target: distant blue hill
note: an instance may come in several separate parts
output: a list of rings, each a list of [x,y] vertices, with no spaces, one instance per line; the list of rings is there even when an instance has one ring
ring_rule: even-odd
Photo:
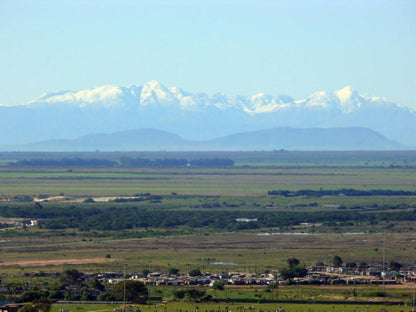
[[[170,151],[210,151],[214,150],[235,151],[276,150],[282,149],[291,150],[392,150],[403,149],[402,145],[386,138],[377,132],[370,129],[358,127],[340,128],[309,128],[305,129],[297,128],[281,127],[269,129],[239,133],[208,140],[188,140],[169,132],[148,128],[117,132],[109,134],[92,134],[73,139],[51,140],[9,147],[8,150],[34,151],[93,151],[97,150],[106,151],[159,151],[163,150]]]

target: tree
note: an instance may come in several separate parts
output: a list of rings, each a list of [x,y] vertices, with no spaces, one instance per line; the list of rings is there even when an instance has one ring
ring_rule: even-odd
[[[284,268],[280,270],[280,274],[283,279],[285,280],[292,279],[296,277],[303,277],[307,275],[307,270],[305,267],[301,266],[293,266],[295,267]]]
[[[94,296],[87,290],[85,288],[82,292],[80,300],[83,301],[87,301],[94,300]]]
[[[179,269],[175,268],[170,268],[169,270],[169,274],[172,275],[177,275],[179,273]]]
[[[105,290],[105,286],[97,279],[94,279],[91,283],[91,287],[100,291],[104,291]]]
[[[33,305],[25,305],[18,309],[18,312],[37,312],[37,311]]]
[[[39,299],[43,297],[47,297],[49,296],[49,292],[44,290],[39,290],[41,291],[36,290],[30,291],[32,290],[24,292],[19,296],[19,301],[22,302],[31,302]]]
[[[336,267],[341,267],[343,263],[343,261],[341,257],[337,255],[335,255],[332,260],[333,266]]]
[[[213,289],[222,291],[222,290],[226,289],[224,288],[224,284],[222,283],[223,282],[218,281],[214,282],[212,288],[213,286]]]
[[[112,301],[113,299],[112,294],[111,296],[111,292],[107,291],[105,292],[104,292],[97,296],[97,300],[100,301]]]
[[[300,261],[296,258],[292,257],[292,258],[287,259],[287,264],[288,262],[289,267],[295,267],[299,265],[300,263]]]
[[[195,288],[191,288],[186,291],[189,298],[189,299],[193,300],[197,300],[200,299],[205,296],[206,292],[204,290],[200,290]]]
[[[177,299],[183,299],[185,297],[186,293],[186,291],[182,289],[176,289],[178,290],[174,290],[173,293],[174,297]]]
[[[125,282],[126,294],[126,300],[130,302],[137,303],[144,303],[147,301],[148,291],[147,287],[142,282],[138,281],[130,280],[122,281],[115,284],[111,290],[111,294],[114,299],[120,301],[124,300],[124,284]]]
[[[347,267],[352,268],[357,268],[357,264],[354,262],[347,262],[346,265]]]
[[[292,257],[292,258],[287,259],[287,264],[288,262],[289,267],[281,269],[280,272],[281,277],[285,280],[291,279],[297,277],[302,277],[306,276],[307,272],[307,270],[304,266],[300,266],[300,261],[297,259]]]
[[[192,269],[189,273],[189,275],[193,277],[197,276],[201,276],[202,274],[199,268],[194,268],[196,269]]]
[[[44,297],[42,297],[42,298],[34,300],[31,304],[27,305],[24,306],[18,309],[18,312],[50,312],[51,308],[51,304],[49,300]]]
[[[368,264],[364,261],[361,261],[358,267],[360,269],[358,270],[363,270]]]
[[[36,311],[41,312],[50,312],[51,308],[51,303],[47,298],[43,297],[39,298],[41,299],[37,299],[33,301],[33,306],[35,307]]]
[[[392,260],[390,261],[390,265],[389,265],[391,269],[391,270],[395,271],[399,271],[403,265],[402,264]]]
[[[60,279],[62,283],[65,283],[70,285],[79,284],[83,281],[83,274],[76,269],[66,269],[62,274]]]

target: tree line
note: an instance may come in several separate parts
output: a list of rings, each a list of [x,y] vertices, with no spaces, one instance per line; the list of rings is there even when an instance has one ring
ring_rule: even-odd
[[[9,166],[20,167],[26,166],[45,167],[126,167],[139,167],[150,168],[173,167],[186,167],[190,166],[195,167],[230,167],[234,166],[234,160],[227,158],[206,158],[187,160],[189,159],[169,158],[154,159],[144,158],[137,158],[121,157],[119,161],[108,160],[106,159],[82,158],[67,158],[66,157],[59,159],[34,159],[20,160],[8,163]]]
[[[366,190],[348,189],[342,188],[344,189],[328,190],[322,190],[324,189],[316,190],[312,190],[310,189],[293,191],[287,190],[274,190],[268,191],[268,195],[274,195],[286,197],[296,197],[305,196],[310,197],[333,196],[416,196],[416,191],[390,190]]]
[[[23,166],[58,167],[113,167],[118,163],[110,160],[103,159],[83,158],[67,158],[65,157],[60,159],[37,159],[21,160],[14,162],[9,162],[8,165],[11,166],[17,166],[19,167]]]
[[[274,227],[287,227],[305,223],[315,223],[342,224],[360,222],[369,222],[374,223],[382,221],[416,221],[416,210],[405,210],[373,213],[341,210],[337,211],[305,211],[301,212],[285,211],[248,211],[238,210],[228,211],[213,209],[209,211],[177,210],[168,210],[160,208],[140,207],[133,206],[123,207],[112,205],[101,206],[94,204],[82,204],[64,209],[58,206],[42,206],[30,204],[13,206],[8,204],[0,206],[0,215],[6,217],[39,219],[39,227],[47,229],[59,229],[76,228],[83,231],[96,230],[108,230],[117,231],[138,228],[159,228],[172,229],[184,226],[190,228],[206,228],[232,230],[241,230]],[[257,219],[257,222],[237,222],[237,218]]]

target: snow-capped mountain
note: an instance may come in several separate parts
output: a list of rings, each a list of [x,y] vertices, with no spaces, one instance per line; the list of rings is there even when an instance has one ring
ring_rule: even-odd
[[[8,144],[25,143],[50,139],[72,138],[93,133],[104,133],[141,128],[155,128],[176,133],[187,139],[208,139],[235,133],[277,127],[319,128],[340,127],[364,127],[372,129],[391,139],[411,147],[416,147],[416,139],[413,134],[416,130],[416,114],[408,109],[384,98],[362,95],[350,87],[331,92],[319,91],[302,100],[296,100],[286,94],[276,97],[262,93],[251,96],[244,95],[230,96],[219,93],[211,95],[204,93],[191,93],[176,87],[167,87],[156,81],[150,81],[142,86],[132,85],[121,87],[108,85],[81,91],[63,91],[46,93],[24,105],[14,106],[0,106],[0,144]]]
[[[219,93],[209,96],[204,93],[193,94],[176,87],[167,87],[156,81],[150,81],[143,86],[133,85],[125,87],[120,87],[109,85],[75,92],[65,91],[46,93],[27,104],[33,108],[43,105],[69,105],[81,107],[95,106],[105,108],[123,107],[127,105],[142,108],[154,106],[165,107],[173,107],[186,111],[205,111],[210,108],[225,110],[233,108],[244,111],[249,114],[271,113],[286,110],[296,109],[337,110],[345,114],[358,110],[363,106],[369,105],[393,107],[397,104],[386,99],[361,95],[349,86],[334,92],[328,92],[320,91],[313,94],[305,100],[295,101],[291,96],[280,96],[276,98],[270,95],[262,93],[251,96],[229,96]]]

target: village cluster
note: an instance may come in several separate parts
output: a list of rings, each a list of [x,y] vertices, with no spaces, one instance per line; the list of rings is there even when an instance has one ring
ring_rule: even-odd
[[[307,266],[307,276],[299,278],[294,277],[291,281],[283,280],[278,272],[269,273],[239,272],[217,273],[205,273],[198,276],[192,276],[185,274],[172,275],[166,272],[150,272],[146,275],[142,274],[127,274],[127,279],[138,280],[149,286],[167,285],[175,286],[198,285],[207,285],[212,287],[216,282],[220,282],[226,285],[279,285],[284,286],[289,283],[300,284],[329,284],[333,285],[350,284],[396,284],[406,282],[416,282],[416,264],[403,268],[399,271],[384,271],[380,268],[371,266],[359,269],[354,269],[347,267],[319,266]],[[121,281],[125,278],[123,273],[100,273],[95,276],[106,283],[113,284]]]
[[[344,266],[339,267],[329,266],[306,266],[307,274],[303,277],[296,277],[289,280],[284,280],[278,272],[263,273],[245,272],[209,273],[202,273],[192,277],[189,273],[179,274],[171,274],[168,272],[153,272],[135,273],[115,272],[91,273],[83,273],[79,272],[81,280],[85,283],[96,280],[105,285],[111,286],[125,280],[133,280],[142,282],[145,286],[177,286],[200,285],[213,287],[217,283],[224,285],[261,285],[284,286],[288,284],[297,284],[310,285],[322,284],[339,285],[362,284],[396,284],[412,282],[416,283],[416,264],[403,267],[398,271],[394,271],[389,268],[384,271],[380,267],[368,265],[363,268],[352,268]],[[23,289],[12,289],[0,281],[0,295],[17,295],[25,290]],[[33,273],[27,272],[22,274],[27,277],[48,276],[59,278],[62,274],[58,272],[39,272]],[[77,285],[75,284],[68,289],[72,292],[79,292],[82,284]],[[100,290],[89,290],[94,291],[96,296],[100,294]]]

